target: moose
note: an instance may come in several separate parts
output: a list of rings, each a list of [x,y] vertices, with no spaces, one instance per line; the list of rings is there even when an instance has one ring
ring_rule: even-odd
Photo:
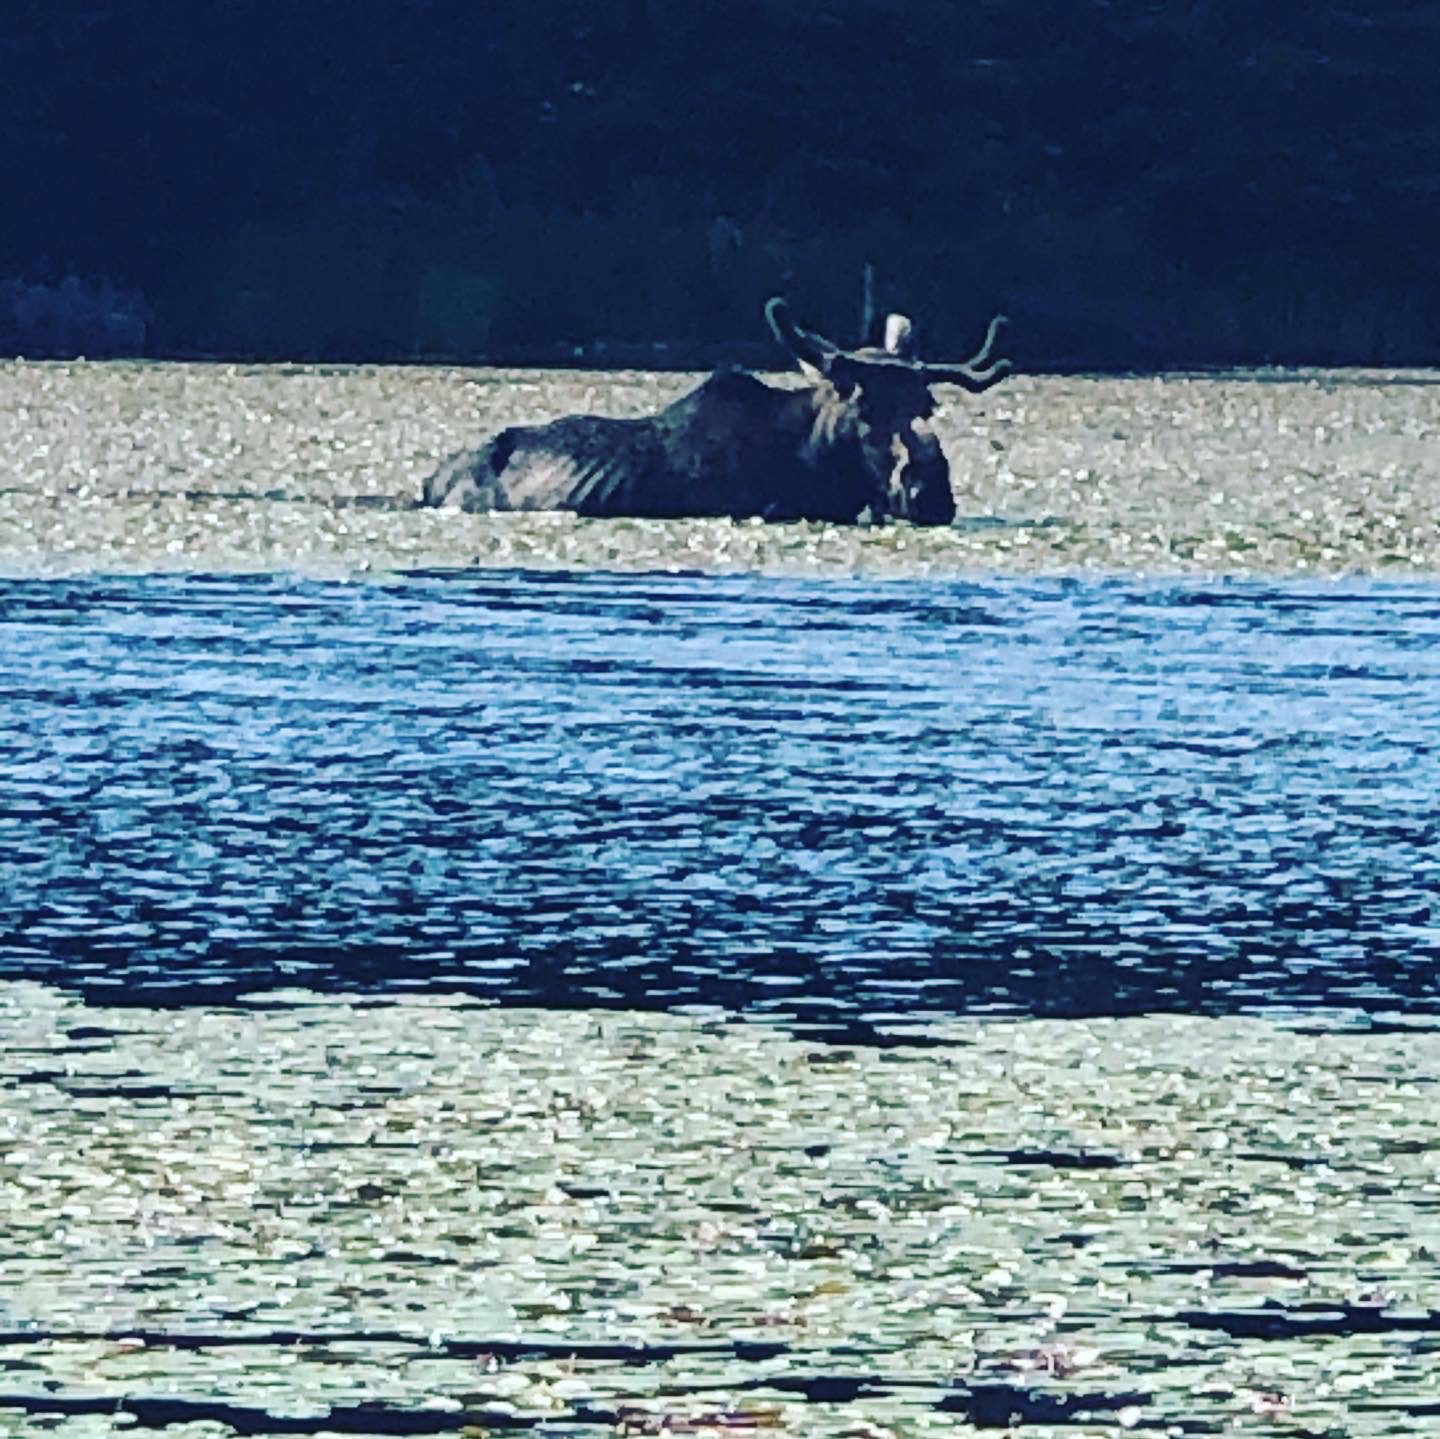
[[[422,504],[475,511],[568,510],[588,517],[722,517],[848,523],[901,519],[924,525],[948,525],[956,515],[947,460],[930,421],[936,407],[931,385],[954,384],[975,395],[995,385],[1010,370],[1010,361],[991,357],[1003,316],[993,318],[979,352],[961,364],[925,364],[913,356],[908,320],[892,315],[885,346],[847,350],[793,322],[782,297],[766,304],[768,327],[799,365],[808,383],[798,388],[775,386],[742,369],[722,369],[657,414],[636,418],[577,415],[503,430],[480,448],[453,456],[425,482]]]

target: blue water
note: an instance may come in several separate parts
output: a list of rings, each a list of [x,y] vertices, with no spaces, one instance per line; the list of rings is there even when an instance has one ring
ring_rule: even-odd
[[[1289,1011],[1428,1017],[1440,1012],[1440,587],[1367,584],[860,581],[484,572],[360,584],[229,577],[0,581],[0,977],[43,979],[112,1003],[206,1003],[274,988],[465,991],[510,1004],[712,1006],[769,1015],[817,1033],[879,1036],[927,1015]]]

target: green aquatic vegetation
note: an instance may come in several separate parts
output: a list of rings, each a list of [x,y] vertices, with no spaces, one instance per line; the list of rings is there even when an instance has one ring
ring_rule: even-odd
[[[951,395],[936,424],[950,458],[960,520],[952,530],[769,525],[722,522],[579,521],[567,515],[470,515],[412,509],[424,478],[442,459],[503,427],[581,410],[637,415],[678,396],[694,379],[681,375],[432,368],[0,362],[0,573],[288,571],[327,576],[361,575],[420,566],[501,566],[899,576],[1141,569],[1153,573],[1440,572],[1440,387],[1376,373],[1212,378],[1013,378],[981,399]]]
[[[1276,1423],[1350,1436],[1410,1432],[1422,1405],[1434,1404],[1439,1167],[1431,1142],[1440,1054],[1429,1032],[1298,1032],[1268,1020],[1168,1018],[935,1024],[926,1047],[840,1050],[726,1018],[510,1010],[445,998],[372,1002],[294,993],[245,1007],[162,1011],[88,1009],[60,991],[14,983],[0,991],[0,1231],[7,1284],[0,1301],[0,1393],[193,1398],[299,1416],[370,1402],[559,1421],[578,1415],[636,1432],[763,1427],[818,1434],[992,1422],[1018,1404],[1032,1433],[1189,1424],[1188,1433]]]

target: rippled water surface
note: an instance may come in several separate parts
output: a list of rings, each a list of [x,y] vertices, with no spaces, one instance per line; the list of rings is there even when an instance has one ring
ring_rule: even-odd
[[[5,854],[0,974],[61,984],[107,1002],[183,1003],[273,987],[461,991],[513,1005],[664,1007],[708,1005],[775,1016],[810,1034],[874,1038],[944,1014],[1056,1015],[1309,1009],[1433,1015],[1440,936],[1440,590],[1429,584],[998,580],[991,583],[436,572],[365,584],[229,577],[14,580],[0,584],[0,846]]]

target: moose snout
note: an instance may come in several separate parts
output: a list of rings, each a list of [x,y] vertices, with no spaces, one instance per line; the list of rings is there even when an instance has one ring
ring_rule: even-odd
[[[948,525],[955,519],[956,508],[950,481],[949,465],[938,437],[928,418],[917,418],[897,430],[892,447],[895,463],[890,482],[892,515],[923,525]]]

